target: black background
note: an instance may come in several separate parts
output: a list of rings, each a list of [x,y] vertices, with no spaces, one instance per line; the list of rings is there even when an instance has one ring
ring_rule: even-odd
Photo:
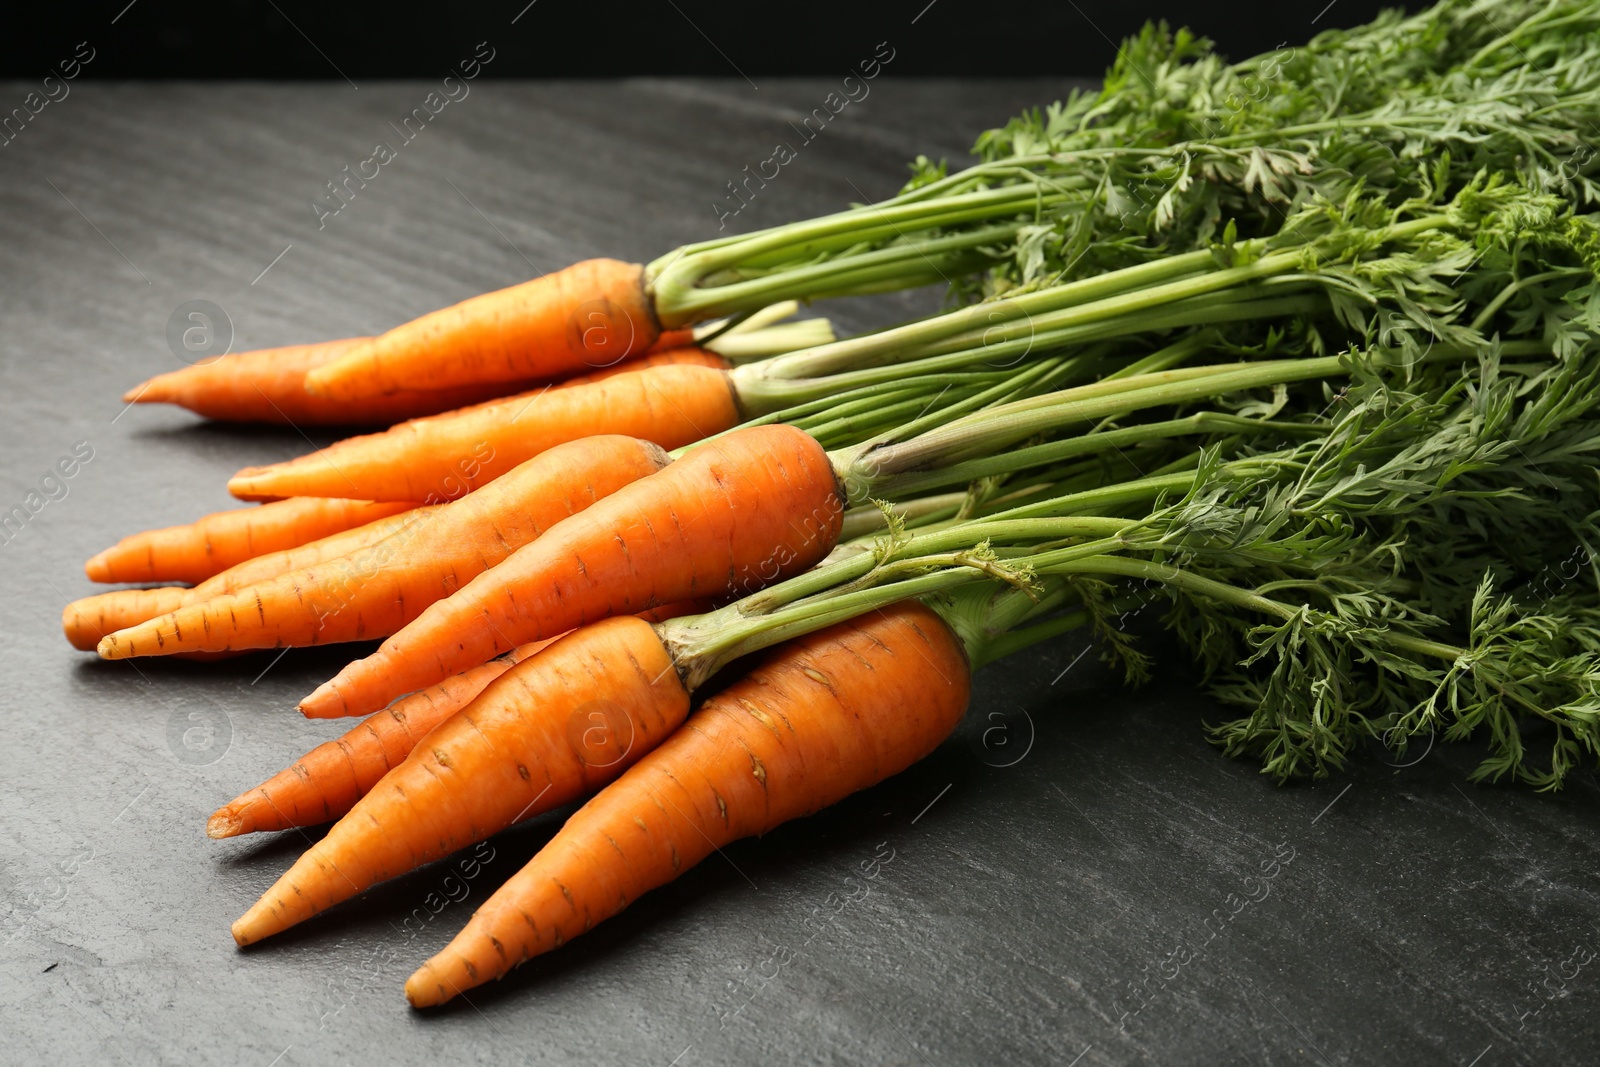
[[[96,78],[249,78],[292,79],[420,77],[442,74],[477,42],[488,38],[498,50],[490,77],[612,77],[632,75],[817,75],[843,73],[885,39],[897,50],[895,74],[970,76],[1099,75],[1115,56],[1116,43],[1152,18],[1187,25],[1213,38],[1228,56],[1242,57],[1306,39],[1320,30],[1364,23],[1383,6],[1375,0],[1303,0],[1287,3],[1024,0],[997,5],[971,0],[909,0],[874,4],[733,0],[534,0],[501,0],[487,4],[335,4],[297,0],[114,0],[41,13],[12,10],[0,30],[0,78],[42,78],[82,40],[97,50],[82,76]]]

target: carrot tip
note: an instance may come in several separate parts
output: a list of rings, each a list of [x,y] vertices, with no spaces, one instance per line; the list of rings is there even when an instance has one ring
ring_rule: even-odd
[[[338,694],[329,683],[325,683],[310,695],[299,702],[298,709],[306,718],[318,719],[346,717],[349,713],[345,709],[342,701],[338,701]]]
[[[407,979],[404,989],[405,995],[412,1008],[424,1008],[436,1006],[442,1003],[448,998],[439,982],[431,978],[432,967],[426,963]]]
[[[263,488],[259,481],[259,471],[265,468],[247,468],[230,478],[226,487],[229,493],[237,499],[248,501],[268,501],[282,499],[281,495],[275,490],[269,487]]]
[[[89,580],[100,583],[106,583],[114,581],[107,557],[107,552],[102,551],[89,559],[84,566],[85,575]]]
[[[245,929],[244,924],[244,918],[235,921],[231,926],[230,931],[237,946],[242,947],[249,945],[252,941]]]
[[[208,820],[206,826],[207,837],[214,839],[223,839],[240,835],[243,831],[243,823],[237,814],[229,808],[223,808],[214,813]]]
[[[114,635],[108,635],[99,641],[95,650],[101,658],[111,660],[123,658],[121,654],[122,651],[115,640]]]

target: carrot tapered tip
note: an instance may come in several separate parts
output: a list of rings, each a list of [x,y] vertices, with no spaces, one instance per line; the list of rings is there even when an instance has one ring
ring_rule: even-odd
[[[284,498],[283,493],[271,484],[276,468],[271,466],[244,468],[231,477],[227,484],[227,491],[237,499],[248,501],[270,501]]]
[[[331,681],[322,685],[310,695],[299,702],[298,708],[305,717],[315,719],[345,717],[348,713],[345,702]]]
[[[425,963],[407,979],[404,989],[406,997],[411,1007],[420,1009],[436,1006],[451,998],[454,994],[447,991],[444,985],[435,974],[431,962]]]
[[[242,917],[231,924],[230,931],[238,947],[245,947],[252,943],[252,938],[248,935],[245,924],[246,917]]]
[[[114,582],[109,557],[110,550],[104,550],[87,560],[84,566],[85,575],[89,580],[100,583]]]
[[[182,370],[153,377],[127,390],[122,397],[123,403],[150,403],[179,402],[184,392],[181,380],[175,380],[174,375],[182,375]]]
[[[243,831],[243,822],[230,806],[219,810],[209,817],[206,826],[207,837],[214,839],[223,839],[240,835]]]
[[[112,660],[124,658],[123,650],[113,635],[107,635],[97,643],[96,652],[103,659]]]

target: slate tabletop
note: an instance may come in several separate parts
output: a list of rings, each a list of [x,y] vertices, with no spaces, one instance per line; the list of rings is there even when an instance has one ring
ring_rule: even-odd
[[[962,161],[974,133],[1062,92],[1064,83],[897,80],[887,72],[763,185],[728,195],[836,86],[832,79],[473,83],[332,217],[310,206],[437,88],[436,83],[122,84],[80,81],[0,151],[0,513],[22,504],[29,519],[0,543],[0,1062],[272,1065],[362,1063],[1414,1064],[1593,1063],[1600,1054],[1600,900],[1595,891],[1600,787],[1587,771],[1556,797],[1468,783],[1478,753],[1455,745],[1415,749],[1402,767],[1375,750],[1325,782],[1281,788],[1207,744],[1202,725],[1225,716],[1153,626],[1138,622],[1163,666],[1144,689],[1126,689],[1077,635],[982,671],[964,727],[923,764],[824,813],[727,850],[582,939],[439,1012],[410,1012],[401,984],[558,826],[559,812],[492,840],[463,884],[458,863],[421,869],[247,953],[234,949],[227,927],[317,834],[209,841],[206,814],[346,725],[303,721],[292,704],[342,662],[334,651],[252,656],[219,665],[105,664],[67,648],[57,624],[64,603],[92,591],[80,563],[121,536],[228,507],[227,474],[326,444],[326,433],[211,426],[175,409],[123,406],[124,388],[179,364],[168,321],[191,300],[220,308],[233,350],[378,331],[427,310],[597,254],[643,261],[684,242],[820,213],[893,193],[916,153]],[[937,307],[940,294],[921,292],[826,307],[845,330],[892,322]],[[32,86],[0,84],[6,109]]]

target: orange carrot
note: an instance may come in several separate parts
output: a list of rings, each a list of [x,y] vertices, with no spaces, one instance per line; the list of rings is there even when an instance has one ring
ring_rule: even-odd
[[[648,354],[652,354],[678,348],[693,346],[695,339],[695,329],[691,326],[676,329],[663,330],[648,350]]]
[[[677,727],[689,712],[689,697],[660,638],[651,624],[632,616],[618,616],[570,634],[495,679],[476,700],[437,727],[315,844],[231,928],[240,946],[259,941],[391,877],[470,844],[530,816],[558,807],[597,789]]]
[[[310,826],[340,818],[386,774],[404,760],[426,734],[477,697],[494,679],[552,642],[544,641],[521,646],[504,656],[408,696],[368,718],[336,740],[315,747],[293,765],[225,805],[208,819],[206,833],[216,840],[251,833]]]
[[[512,392],[533,383],[488,383],[433,390],[402,391],[355,401],[333,399],[308,393],[304,384],[307,372],[336,360],[370,338],[352,338],[326,342],[264,349],[220,357],[151,378],[127,391],[122,400],[129,403],[171,403],[210,419],[279,424],[334,426],[389,425],[399,420],[449,410]]]
[[[191,590],[183,587],[162,587],[164,588],[120,590],[82,598],[67,605],[62,614],[63,631],[74,648],[91,652],[106,635],[174,610],[187,602]]]
[[[401,502],[372,503],[357,500],[316,498],[282,500],[256,507],[214,513],[187,525],[152,530],[130,536],[91,558],[84,566],[90,580],[100,582],[199,582],[250,558],[308,543],[340,531],[352,529],[416,506]]]
[[[547,529],[668,463],[667,455],[655,446],[630,437],[592,437],[548,451],[482,492],[469,495],[368,549],[194,604],[106,637],[97,649],[107,659],[186,652],[321,644],[383,636],[394,632],[428,606],[540,536]],[[449,669],[421,684],[431,684],[458,672]],[[492,658],[485,656],[462,666],[462,670]],[[558,631],[529,638],[553,637]]]
[[[453,498],[475,489],[552,446],[596,433],[618,433],[650,440],[665,448],[675,448],[734,427],[743,419],[730,387],[725,360],[699,349],[688,349],[628,362],[623,373],[613,368],[571,385],[481,404],[461,411],[402,423],[385,432],[346,439],[322,450],[283,463],[243,469],[228,482],[229,491],[243,500],[269,496],[363,492],[377,499]]]
[[[195,585],[190,591],[189,603],[196,603],[298,570],[369,548],[419,522],[426,522],[444,504],[433,504],[417,507],[295,547],[261,555],[238,564]]]
[[[313,825],[340,818],[388,772],[406,759],[424,736],[475,699],[494,679],[553,643],[554,639],[519,646],[503,656],[401,699],[364,720],[341,737],[314,748],[292,766],[219,809],[207,822],[207,834],[214,838]],[[647,621],[656,621],[704,610],[705,604],[687,601],[640,614]]]
[[[777,647],[756,669],[709,700],[674,734],[576,812],[538,854],[480,907],[455,939],[409,978],[404,990],[413,1007],[442,1003],[578,936],[726,845],[820,809],[901,771],[934,749],[959,723],[970,696],[970,673],[963,645],[936,614],[916,602],[906,602]]]
[[[557,524],[538,540],[425,611],[368,658],[354,662],[300,704],[311,717],[363,714],[387,705],[392,698],[481,663],[518,644],[549,637],[603,617],[636,612],[658,603],[751,590],[809,567],[833,549],[845,506],[829,456],[814,438],[791,426],[769,425],[739,430],[696,448],[660,472],[623,488],[581,515]]]
[[[213,576],[191,588],[173,587],[157,590],[118,590],[83,598],[69,604],[63,612],[63,629],[73,647],[92,652],[103,637],[187,605],[194,604],[306,567],[368,548],[414,522],[422,520],[441,505],[431,505],[404,511],[357,528],[336,533],[307,544],[249,559]]]
[[[550,378],[605,365],[652,346],[661,332],[641,265],[595,258],[510,288],[484,294],[423,316],[352,348],[348,353],[307,373],[304,386],[313,394],[342,399],[374,396],[403,390],[436,389],[467,384]]]

